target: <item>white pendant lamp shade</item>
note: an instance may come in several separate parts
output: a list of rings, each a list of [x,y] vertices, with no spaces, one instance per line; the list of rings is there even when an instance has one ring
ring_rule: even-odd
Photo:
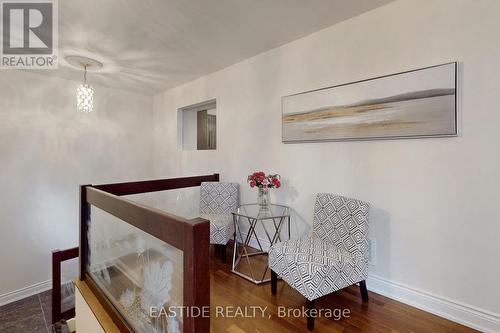
[[[78,56],[68,56],[65,58],[67,62],[73,66],[84,70],[84,78],[83,82],[77,87],[76,96],[77,112],[88,113],[94,111],[94,101],[95,91],[93,87],[87,83],[87,69],[99,69],[103,67],[103,64],[100,62],[90,58]]]
[[[93,87],[86,83],[83,83],[78,86],[76,95],[77,99],[77,110],[78,112],[89,113],[93,111],[94,109],[94,91]]]

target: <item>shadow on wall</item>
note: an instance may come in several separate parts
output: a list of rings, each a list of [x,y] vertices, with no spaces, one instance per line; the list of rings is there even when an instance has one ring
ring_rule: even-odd
[[[285,178],[281,178],[282,186],[275,192],[275,202],[279,204],[283,204],[290,207],[291,229],[291,239],[303,238],[308,236],[310,234],[312,226],[312,216],[309,218],[305,218],[301,215],[293,208],[299,195],[297,188],[291,185],[289,179]]]
[[[368,236],[372,245],[370,251],[369,274],[373,274],[377,276],[382,276],[386,278],[390,278],[391,269],[390,265],[391,247],[391,220],[389,212],[386,211],[377,207],[372,206],[370,209],[369,220],[369,231]]]

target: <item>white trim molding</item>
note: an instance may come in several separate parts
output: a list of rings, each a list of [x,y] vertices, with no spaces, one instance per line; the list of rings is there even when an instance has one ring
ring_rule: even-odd
[[[401,302],[422,310],[450,320],[484,332],[500,332],[500,316],[449,299],[412,288],[386,279],[375,275],[369,275],[367,283],[368,290],[384,296]]]
[[[52,279],[34,284],[20,289],[16,290],[0,295],[0,306],[17,301],[22,299],[51,289],[52,287]]]

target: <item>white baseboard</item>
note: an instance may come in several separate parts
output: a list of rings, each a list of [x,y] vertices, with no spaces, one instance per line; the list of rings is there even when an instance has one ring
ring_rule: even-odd
[[[412,306],[450,320],[481,331],[486,332],[500,332],[500,316],[454,301],[409,287],[374,275],[369,275],[367,283],[368,289],[376,293]]]
[[[49,280],[41,282],[29,286],[0,295],[0,306],[19,300],[51,289],[52,287],[52,280]]]

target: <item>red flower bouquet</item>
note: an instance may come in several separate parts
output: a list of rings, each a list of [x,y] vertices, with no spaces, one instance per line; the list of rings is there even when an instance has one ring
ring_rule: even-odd
[[[247,182],[249,183],[250,187],[265,188],[279,188],[281,185],[280,175],[278,174],[271,174],[267,175],[263,172],[262,171],[258,171],[248,176]]]

